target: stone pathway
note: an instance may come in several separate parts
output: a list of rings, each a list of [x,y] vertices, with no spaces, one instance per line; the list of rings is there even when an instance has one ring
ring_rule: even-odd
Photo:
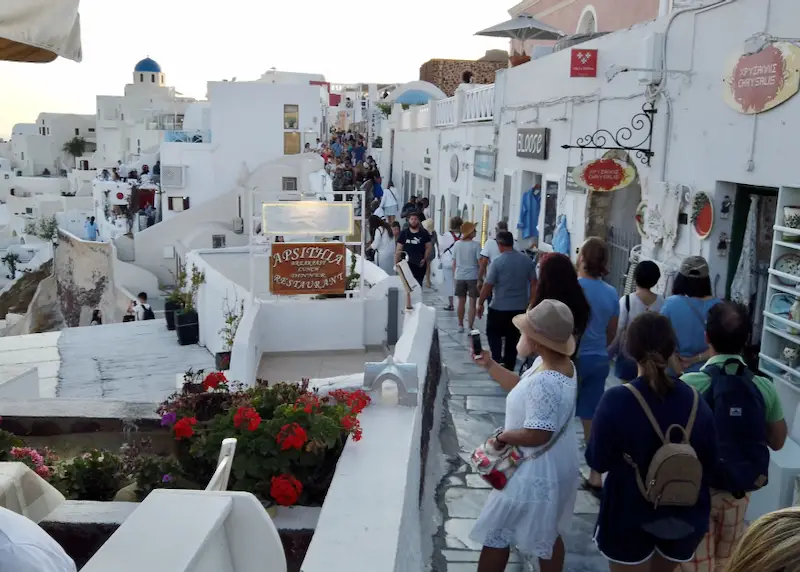
[[[432,291],[425,291],[424,303],[437,308],[437,325],[448,390],[445,406],[447,416],[441,434],[443,450],[448,460],[449,471],[438,486],[437,496],[442,522],[434,542],[434,559],[432,568],[433,572],[475,572],[481,546],[469,539],[469,534],[491,489],[478,476],[472,473],[468,463],[469,453],[496,428],[504,425],[505,393],[488,375],[484,370],[473,363],[469,356],[469,341],[467,333],[459,333],[455,312],[444,312],[445,300]],[[572,534],[565,539],[567,550],[565,572],[608,572],[608,562],[600,555],[591,539],[599,505],[595,497],[579,489]],[[505,572],[522,572],[534,568],[526,568],[517,554],[513,554]],[[485,321],[479,321],[476,327],[485,333]],[[581,435],[580,423],[575,422]],[[489,347],[484,338],[483,345]]]

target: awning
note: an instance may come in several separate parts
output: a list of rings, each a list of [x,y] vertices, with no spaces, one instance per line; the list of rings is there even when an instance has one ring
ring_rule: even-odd
[[[45,63],[53,61],[59,56],[78,62],[82,60],[82,54],[80,33],[79,0],[0,0],[0,60],[20,62]]]
[[[557,40],[567,35],[555,28],[530,16],[524,15],[520,15],[510,20],[478,32],[475,35],[494,37],[507,38],[521,41],[536,40]]]

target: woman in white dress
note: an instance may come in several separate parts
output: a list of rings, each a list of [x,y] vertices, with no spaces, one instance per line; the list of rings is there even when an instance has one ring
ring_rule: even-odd
[[[487,351],[473,357],[477,363],[485,367],[496,382],[509,392],[506,402],[505,429],[496,437],[498,448],[508,445],[517,446],[528,459],[522,462],[504,489],[491,492],[470,536],[475,541],[483,545],[477,572],[504,572],[513,545],[526,558],[538,558],[540,572],[562,572],[566,550],[562,538],[570,529],[579,483],[579,457],[577,437],[573,424],[577,391],[577,375],[570,358],[575,350],[573,313],[560,301],[546,299],[526,313],[515,317],[512,322],[522,333],[518,346],[519,355],[523,358],[535,352],[540,356],[522,378],[493,361]]]
[[[390,224],[394,221],[399,209],[399,202],[397,196],[397,191],[392,182],[390,181],[387,189],[385,189],[381,199],[380,206],[386,219]]]
[[[372,240],[368,247],[375,251],[375,263],[386,272],[390,275],[394,275],[394,265],[395,243],[391,227],[377,215],[372,215],[369,219],[369,223]]]
[[[453,257],[455,244],[460,238],[460,229],[463,222],[461,218],[456,216],[450,219],[450,231],[445,233],[438,237],[439,272],[441,273],[443,278],[442,286],[442,293],[448,297],[448,306],[444,309],[447,311],[454,311],[454,301],[455,287],[453,263],[454,259]]]

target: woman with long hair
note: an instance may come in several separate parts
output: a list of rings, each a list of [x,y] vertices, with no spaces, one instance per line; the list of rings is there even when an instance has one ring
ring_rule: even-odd
[[[674,572],[681,563],[690,561],[708,529],[711,506],[707,475],[711,475],[717,464],[716,435],[713,413],[696,391],[667,372],[667,363],[676,348],[675,337],[667,317],[646,311],[628,325],[627,352],[636,362],[639,376],[630,383],[614,387],[604,393],[596,410],[591,435],[586,452],[587,464],[599,474],[606,473],[594,539],[601,553],[609,560],[611,572]],[[676,444],[680,434],[692,448],[702,467],[703,478],[700,483],[696,502],[662,506],[645,497],[648,470],[655,455],[665,443],[668,434]]]
[[[391,226],[377,215],[370,215],[369,222],[371,241],[369,248],[375,251],[375,261],[377,265],[390,275],[394,275],[394,258],[395,244]]]
[[[547,253],[541,260],[538,270],[538,284],[532,307],[534,307],[546,299],[559,300],[568,306],[573,314],[575,327],[574,335],[579,343],[589,321],[590,313],[590,307],[583,290],[580,286],[575,268],[568,256],[558,253]]]
[[[669,318],[677,337],[677,348],[676,352],[677,362],[672,362],[677,373],[698,372],[710,356],[705,334],[705,327],[708,311],[721,300],[713,296],[708,263],[702,256],[692,256],[684,259],[673,283],[672,295],[667,298],[661,310],[662,314]]]
[[[750,525],[728,565],[725,572],[794,572],[800,568],[800,507],[795,506],[763,515]]]
[[[607,269],[610,259],[608,247],[603,239],[596,237],[591,237],[585,241],[580,250],[577,262],[579,281],[591,309],[590,319],[580,343],[577,364],[580,383],[577,412],[584,428],[584,439],[587,443],[591,435],[592,421],[595,410],[605,390],[606,380],[610,372],[610,362],[608,350],[616,334],[619,312],[619,306],[616,288],[602,280],[608,273]],[[598,496],[602,485],[601,475],[592,470],[583,485],[594,494]]]

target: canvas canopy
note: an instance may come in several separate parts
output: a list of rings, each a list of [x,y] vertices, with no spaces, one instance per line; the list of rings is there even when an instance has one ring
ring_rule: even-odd
[[[0,0],[0,60],[23,62],[44,63],[54,61],[58,56],[78,62],[82,60],[82,54],[80,34],[79,0]]]
[[[521,15],[507,21],[478,32],[474,35],[494,37],[509,38],[520,41],[537,40],[557,40],[565,36],[563,32],[528,15]]]

